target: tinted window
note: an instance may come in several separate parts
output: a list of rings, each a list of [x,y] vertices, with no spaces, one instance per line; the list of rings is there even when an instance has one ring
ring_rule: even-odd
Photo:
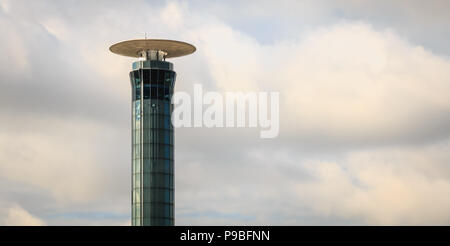
[[[136,84],[135,89],[135,96],[134,100],[139,100],[140,98],[140,84]]]
[[[157,80],[158,70],[154,69],[152,69],[151,72],[151,80],[152,84],[155,84]]]
[[[143,79],[144,84],[149,84],[150,82],[150,71],[148,69],[144,69],[143,71],[142,69]]]
[[[144,84],[144,99],[149,99],[150,97],[150,84]]]
[[[164,85],[165,73],[165,71],[160,70],[158,74],[158,78],[157,83],[159,85]]]
[[[157,99],[157,90],[156,86],[152,85],[151,88],[151,99]]]

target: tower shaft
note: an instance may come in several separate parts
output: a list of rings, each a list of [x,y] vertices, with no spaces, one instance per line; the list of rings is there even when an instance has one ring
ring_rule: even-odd
[[[132,201],[132,225],[139,226],[167,226],[174,225],[174,140],[173,127],[171,123],[171,115],[173,108],[171,103],[176,75],[172,63],[160,60],[146,60],[133,62],[133,69],[130,73],[130,78],[132,89]]]

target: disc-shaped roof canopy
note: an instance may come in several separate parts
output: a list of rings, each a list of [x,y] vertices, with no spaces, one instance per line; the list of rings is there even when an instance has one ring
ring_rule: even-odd
[[[125,56],[134,57],[141,57],[140,51],[157,50],[163,51],[167,53],[166,58],[178,57],[190,54],[195,52],[196,48],[192,45],[184,42],[172,40],[154,39],[137,39],[135,40],[130,40],[117,43],[113,45],[109,48],[111,52],[121,55]]]

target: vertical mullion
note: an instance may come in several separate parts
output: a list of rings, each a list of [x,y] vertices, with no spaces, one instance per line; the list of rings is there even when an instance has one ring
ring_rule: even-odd
[[[131,107],[131,118],[132,116],[131,124],[131,128],[132,132],[131,137],[132,138],[131,145],[132,154],[131,157],[131,162],[132,170],[131,175],[132,173],[131,182],[131,199],[132,203],[131,210],[132,217],[131,224],[135,226],[135,213],[133,204],[134,204],[133,198],[134,196],[134,182],[133,184],[134,178],[134,149],[135,121],[135,117],[133,117],[133,112],[135,112],[135,105],[134,100],[135,90],[135,86],[134,69],[132,72],[133,74],[131,84],[132,88]]]
[[[139,210],[140,216],[140,224],[142,227],[143,223],[143,181],[142,183],[143,177],[143,160],[144,156],[143,154],[144,150],[143,146],[144,146],[143,138],[144,128],[144,117],[143,113],[144,107],[144,86],[143,69],[140,69],[140,78],[141,76],[140,83],[141,88],[140,91],[140,120],[140,147],[139,145],[140,151],[140,163],[139,161],[140,168],[139,173],[140,171],[140,178],[139,183],[140,181],[140,188],[139,186],[140,192],[140,212]]]
[[[172,125],[171,119],[173,106],[171,105],[172,103],[172,98],[174,90],[174,87],[175,77],[173,73],[170,73],[171,81],[170,79],[169,90],[170,97],[169,108],[169,115],[170,119],[169,132],[169,142],[171,142],[172,146],[172,151],[170,157],[171,161],[169,162],[171,166],[170,168],[172,172],[171,173],[171,184],[169,184],[172,198],[171,209],[170,213],[172,214],[171,218],[173,227],[175,224],[175,210],[174,212],[175,204],[175,169],[174,162],[175,164],[174,157],[175,148],[174,139],[175,135],[174,132],[175,130]]]

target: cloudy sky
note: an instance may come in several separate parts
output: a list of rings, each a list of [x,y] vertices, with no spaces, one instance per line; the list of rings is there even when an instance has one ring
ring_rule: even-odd
[[[176,225],[450,225],[450,18],[448,1],[399,0],[395,1],[332,0],[283,1],[50,1],[0,0],[0,225],[130,225],[130,87],[128,73],[133,59],[117,56],[107,50],[115,42],[142,37],[177,39],[194,44],[198,51],[191,56],[172,59],[178,74],[176,90],[191,93],[194,83],[201,83],[206,91],[280,91],[280,135],[273,139],[259,139],[259,128],[176,128]]]

